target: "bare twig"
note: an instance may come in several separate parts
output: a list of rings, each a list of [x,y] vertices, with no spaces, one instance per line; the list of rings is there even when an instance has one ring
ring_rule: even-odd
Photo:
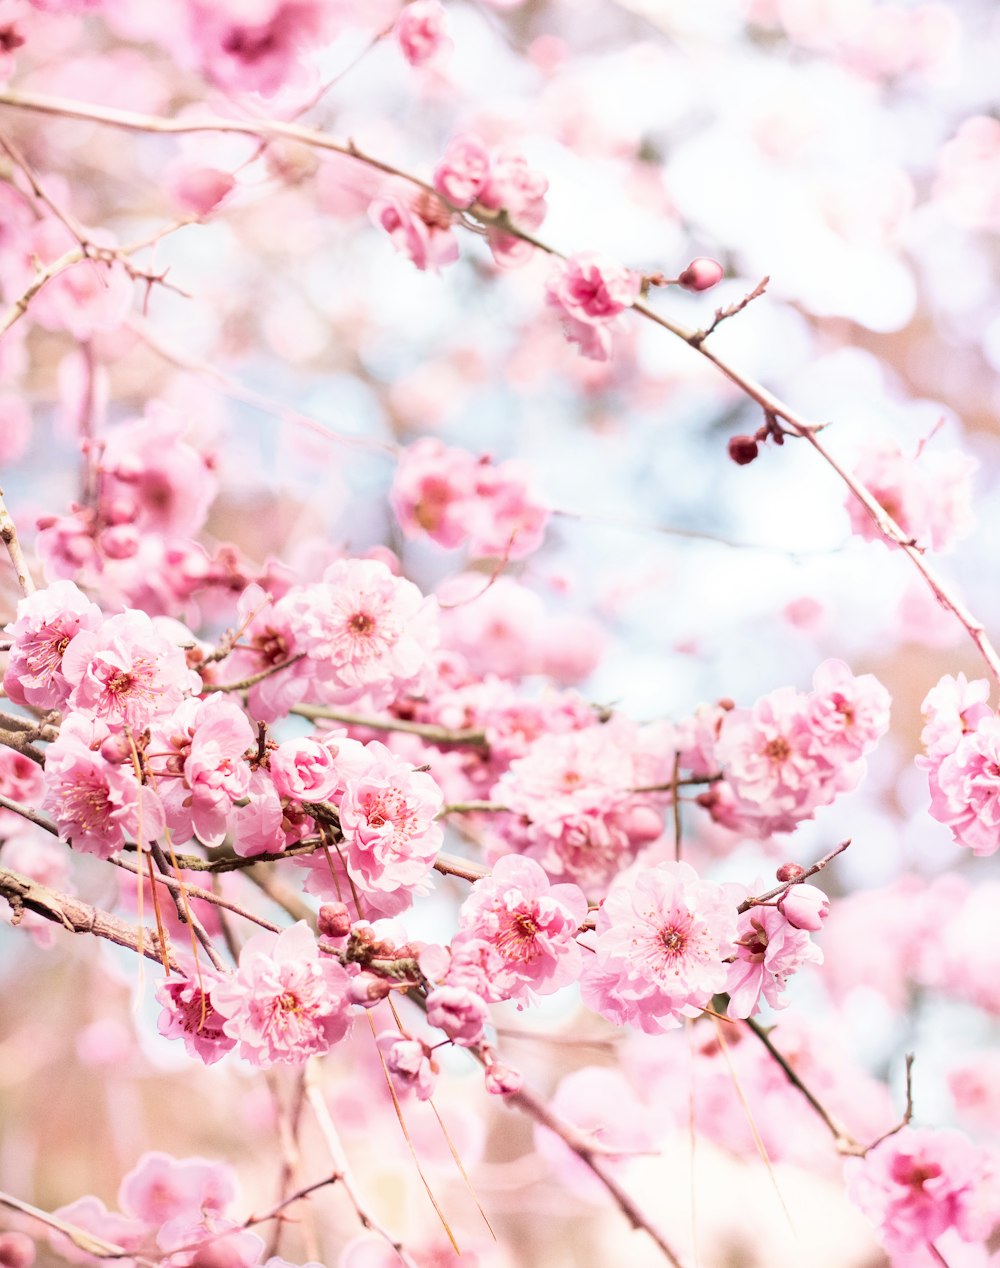
[[[305,704],[294,707],[290,712],[309,719],[338,721],[346,725],[384,731],[395,731],[416,735],[432,743],[443,745],[464,745],[483,748],[487,743],[484,731],[476,729],[453,730],[435,725],[415,722],[389,717],[375,717],[355,714],[330,707]]]
[[[740,300],[728,306],[717,308],[712,321],[706,329],[695,331],[689,341],[693,347],[698,348],[704,340],[716,330],[720,324],[743,310],[754,300],[764,294],[770,278],[766,275],[753,289]]]

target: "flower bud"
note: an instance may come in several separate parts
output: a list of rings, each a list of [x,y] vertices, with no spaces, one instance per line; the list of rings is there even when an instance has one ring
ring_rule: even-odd
[[[801,865],[791,862],[782,865],[777,869],[776,876],[778,881],[784,883],[796,880],[804,874],[804,869]]]
[[[366,1008],[370,1008],[388,996],[392,990],[390,982],[371,974],[363,973],[351,980],[349,991],[351,1002]]]
[[[728,446],[729,457],[738,465],[747,465],[758,457],[759,447],[755,438],[747,435],[739,435],[730,439]]]
[[[111,765],[122,765],[132,760],[132,747],[127,737],[119,733],[113,733],[105,738],[100,747],[100,756]]]
[[[706,257],[698,257],[691,262],[678,278],[678,282],[683,288],[698,292],[709,289],[717,284],[723,278],[724,270],[721,264],[714,260]]]
[[[520,1090],[523,1082],[523,1076],[516,1070],[499,1062],[492,1062],[485,1072],[485,1083],[488,1092],[495,1095],[510,1095]]]
[[[826,895],[816,887],[808,884],[798,884],[792,886],[778,902],[778,907],[790,924],[796,928],[812,931],[819,930],[829,911],[830,903]]]
[[[35,1244],[29,1236],[19,1231],[7,1231],[0,1234],[0,1268],[29,1268],[35,1259]]]
[[[322,903],[318,915],[318,930],[322,936],[330,938],[339,938],[347,936],[351,929],[351,919],[346,904],[341,902]]]

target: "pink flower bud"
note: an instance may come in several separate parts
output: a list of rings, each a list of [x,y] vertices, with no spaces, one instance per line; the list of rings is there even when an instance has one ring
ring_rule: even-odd
[[[808,884],[798,884],[792,886],[778,902],[778,907],[790,924],[797,928],[812,931],[819,930],[829,911],[830,906],[828,897],[818,888]]]
[[[118,560],[131,558],[136,554],[139,544],[139,533],[132,524],[120,524],[109,527],[102,532],[100,538],[100,548],[108,558]]]
[[[801,865],[790,862],[782,865],[777,869],[776,876],[778,881],[784,883],[796,880],[804,874],[804,869]]]
[[[132,761],[132,748],[126,736],[119,733],[113,733],[104,739],[100,747],[100,756],[111,765],[120,765]]]
[[[351,1002],[366,1008],[371,1008],[390,994],[391,986],[389,982],[371,974],[363,973],[351,980],[348,992]]]
[[[678,278],[678,282],[683,288],[698,292],[709,289],[717,284],[722,278],[724,274],[724,268],[717,261],[704,257],[698,257],[691,262]]]
[[[332,902],[321,905],[318,915],[318,930],[322,936],[330,938],[339,938],[347,936],[350,932],[352,922],[346,905],[342,902]]]
[[[510,1067],[498,1062],[494,1062],[485,1070],[485,1084],[489,1093],[496,1095],[510,1095],[520,1090],[523,1082],[523,1076],[517,1071]]]
[[[5,1268],[29,1268],[35,1259],[35,1245],[31,1238],[25,1234],[17,1231],[0,1232],[0,1267]]]
[[[122,497],[115,497],[108,502],[103,511],[105,518],[109,524],[114,525],[126,524],[136,520],[138,513],[138,506],[132,498]]]

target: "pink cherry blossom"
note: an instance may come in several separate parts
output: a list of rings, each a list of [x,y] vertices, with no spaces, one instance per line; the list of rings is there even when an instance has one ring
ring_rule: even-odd
[[[118,1192],[118,1203],[122,1212],[155,1226],[181,1218],[195,1219],[210,1214],[222,1214],[235,1200],[239,1191],[235,1174],[226,1164],[195,1157],[179,1160],[161,1151],[150,1151],[142,1156],[137,1163],[122,1179]]]
[[[429,667],[430,654],[437,642],[436,604],[433,599],[425,599],[413,583],[394,576],[381,561],[353,559],[338,561],[324,572],[321,584],[300,588],[286,597],[301,621],[296,636],[326,697],[339,703],[352,701],[365,694],[376,707],[390,703],[402,690],[415,685]]]
[[[60,580],[18,601],[16,621],[5,628],[13,641],[3,683],[7,695],[16,703],[43,709],[60,709],[66,704],[73,686],[62,669],[65,651],[74,637],[82,630],[96,631],[105,620],[99,607],[88,599],[70,580]]]
[[[69,701],[71,708],[88,711],[114,726],[127,726],[137,733],[158,714],[167,712],[179,705],[184,696],[200,686],[199,677],[187,668],[184,651],[163,636],[145,612],[130,609],[104,621],[99,629],[82,631],[72,640],[63,657],[62,670],[72,688]]]
[[[242,0],[185,0],[187,25],[184,33],[202,70],[219,86],[236,92],[257,92],[271,97],[301,71],[305,53],[332,36],[335,11],[323,0],[262,0],[249,6]]]
[[[456,207],[466,208],[476,201],[489,176],[490,162],[488,150],[479,138],[470,134],[460,134],[450,140],[435,171],[433,180],[435,188]]]
[[[815,672],[808,707],[808,726],[819,748],[830,761],[851,762],[872,748],[889,727],[890,696],[885,687],[872,675],[854,676],[845,662],[831,659],[822,663]]]
[[[451,214],[436,195],[421,193],[414,194],[409,188],[395,190],[391,187],[372,202],[369,208],[369,216],[373,223],[389,235],[396,250],[407,256],[418,270],[436,272],[459,258],[459,245],[451,230]]]
[[[871,490],[877,500],[904,532],[923,546],[936,550],[945,550],[968,533],[972,527],[971,476],[978,464],[968,456],[957,451],[931,452],[929,447],[920,447],[915,457],[906,456],[898,445],[887,442],[864,449],[855,466],[854,476]],[[852,530],[866,540],[887,541],[859,502],[852,498],[847,508]]]
[[[784,1008],[787,1003],[783,996],[786,979],[807,963],[821,964],[823,960],[822,952],[811,941],[807,931],[795,927],[780,908],[758,905],[739,915],[736,957],[729,967],[726,990],[730,997],[727,1013],[731,1019],[753,1016],[759,1009],[761,996],[773,1008]]]
[[[138,784],[131,763],[111,764],[94,749],[111,733],[104,724],[85,715],[71,714],[64,720],[58,738],[47,748],[44,772],[46,791],[44,806],[57,823],[61,837],[78,850],[107,858],[131,839],[149,843],[164,830],[164,812],[159,799],[149,786]]]
[[[215,980],[202,965],[200,969],[201,984],[196,980],[174,977],[167,979],[156,988],[156,997],[162,1008],[157,1024],[159,1033],[166,1038],[181,1038],[189,1055],[199,1057],[206,1065],[215,1063],[236,1046],[236,1039],[226,1034],[223,1028],[226,1018],[215,1010],[210,989]]]
[[[613,330],[618,327],[618,316],[639,297],[642,277],[611,258],[595,255],[580,255],[557,263],[549,279],[546,292],[547,304],[558,309],[563,319],[567,338],[578,344],[583,355],[594,360],[607,361],[611,354]]]
[[[393,508],[407,537],[425,533],[444,547],[454,547],[465,543],[473,555],[495,555],[518,560],[532,553],[540,545],[549,513],[529,493],[530,474],[522,464],[511,461],[494,466],[487,458],[478,459],[466,451],[448,447],[436,438],[423,438],[402,452],[390,495]]]
[[[438,60],[453,47],[448,32],[447,12],[439,0],[409,0],[397,21],[394,30],[394,35],[407,61],[413,66],[419,67]]]
[[[414,1092],[419,1100],[426,1100],[433,1095],[437,1080],[437,1071],[427,1046],[419,1040],[404,1037],[397,1031],[387,1031],[377,1035],[377,1043],[384,1056],[386,1066],[398,1095]]]
[[[427,773],[415,771],[376,741],[366,747],[367,764],[363,771],[348,780],[339,808],[348,869],[354,880],[366,890],[391,891],[416,887],[426,878],[443,840],[443,831],[435,819],[443,804],[443,793]]]
[[[195,836],[207,846],[221,845],[232,824],[234,802],[248,796],[251,771],[243,755],[254,745],[255,731],[243,710],[228,696],[214,694],[204,700],[186,699],[170,716],[157,718],[151,736],[151,768],[157,772],[156,786],[175,840],[181,844]]]
[[[574,938],[587,913],[587,900],[576,884],[551,885],[541,867],[531,859],[508,854],[497,861],[490,876],[476,882],[462,907],[459,919],[459,934],[452,947],[470,937],[493,945],[504,963],[502,971],[490,979],[491,999],[530,997],[530,993],[549,994],[579,977],[582,953]]]
[[[849,1159],[845,1165],[850,1196],[876,1226],[880,1240],[893,1258],[929,1246],[950,1228],[968,1243],[986,1239],[1000,1215],[1000,1205],[997,1200],[995,1160],[958,1131],[905,1128],[880,1143],[862,1159]]]
[[[678,1026],[684,1016],[696,1016],[716,993],[725,989],[728,971],[725,961],[736,952],[738,933],[736,906],[741,896],[740,887],[703,881],[689,864],[664,862],[653,869],[641,869],[613,885],[598,914],[593,956],[587,956],[581,981],[584,1002],[617,1024],[631,1022],[650,1034]]]
[[[443,1030],[452,1041],[462,1046],[475,1046],[483,1037],[488,1016],[485,1000],[467,987],[454,985],[443,985],[432,990],[427,997],[427,1023]]]
[[[1000,719],[991,714],[979,719],[974,729],[960,739],[954,751],[928,767],[931,796],[930,813],[937,820],[948,825],[956,841],[979,855],[990,855],[1000,848]]]
[[[307,802],[327,801],[341,786],[341,771],[335,762],[335,755],[330,746],[311,736],[283,742],[270,754],[269,765],[276,790],[280,796]]]
[[[631,789],[644,783],[638,764],[637,729],[621,717],[604,724],[539,737],[496,783],[494,796],[514,812],[495,827],[513,847],[537,860],[550,876],[574,881],[588,891],[605,888],[611,879],[642,848],[660,835],[663,822],[645,797],[632,794]]]
[[[310,1056],[325,1052],[345,1035],[349,1027],[348,975],[338,962],[320,953],[314,935],[302,921],[278,934],[263,932],[251,937],[241,950],[237,975],[212,987],[212,1005],[224,1017],[223,1032],[240,1042],[240,1056],[254,1064],[267,1067],[275,1063],[300,1063]]]
[[[219,486],[210,460],[185,439],[190,427],[185,419],[158,402],[150,402],[146,416],[109,429],[104,439],[101,461],[102,482],[101,487],[102,504],[113,523],[134,525],[140,531],[169,535],[194,536],[203,526]]]

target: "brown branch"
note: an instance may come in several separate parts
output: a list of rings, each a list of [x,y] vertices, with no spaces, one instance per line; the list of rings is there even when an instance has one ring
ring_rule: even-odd
[[[143,955],[157,964],[164,963],[156,933],[144,927],[140,929],[71,895],[60,892],[8,869],[0,868],[0,896],[6,898],[13,911],[13,923],[17,925],[24,910],[29,910],[75,934],[93,934]],[[166,950],[167,961],[172,969],[179,971],[180,967],[168,943]]]
[[[744,310],[751,302],[765,293],[770,278],[766,275],[752,291],[747,294],[740,300],[726,307],[716,308],[713,319],[707,328],[695,332],[689,341],[693,347],[699,348],[702,342],[710,335],[726,320]]]
[[[35,586],[26,562],[17,533],[16,527],[3,499],[3,490],[0,488],[0,536],[6,548],[17,577],[18,583],[23,595],[27,596],[35,592]],[[2,334],[4,327],[0,327],[0,334]]]
[[[487,744],[485,733],[479,729],[453,730],[431,724],[419,723],[391,717],[376,717],[361,715],[329,707],[305,704],[293,707],[289,712],[313,720],[329,720],[342,722],[346,725],[385,731],[395,731],[416,735],[438,745],[465,745],[484,748]]]
[[[0,794],[0,807],[13,812],[53,835],[59,837],[59,830],[56,824],[34,808],[20,803]]]
[[[787,1059],[774,1044],[769,1035],[768,1029],[752,1018],[746,1018],[743,1023],[757,1038],[782,1070],[790,1084],[796,1088],[822,1120],[832,1134],[838,1153],[858,1156],[863,1156],[866,1150],[827,1110],[803,1081]]]
[[[567,1121],[558,1116],[542,1098],[525,1086],[505,1099],[518,1106],[535,1121],[553,1132],[574,1152],[604,1186],[634,1228],[644,1230],[674,1268],[683,1268],[683,1262],[659,1229],[653,1224],[602,1161],[600,1148],[588,1137]]]
[[[175,877],[161,874],[155,877],[156,883],[179,895],[183,886],[189,898],[206,902],[246,919],[271,932],[280,933],[282,928],[236,903],[214,892],[192,884],[186,881],[182,882]],[[118,856],[113,856],[107,861],[135,875],[139,873],[139,868],[131,860]],[[181,857],[176,860],[179,867],[185,868]],[[250,863],[256,860],[246,860]]]
[[[792,880],[783,883],[771,890],[761,895],[748,899],[739,905],[737,909],[741,914],[755,906],[769,904],[775,899],[786,893],[793,886],[804,882],[823,869],[836,857],[847,849],[851,843],[850,837],[842,842],[821,859]]]

